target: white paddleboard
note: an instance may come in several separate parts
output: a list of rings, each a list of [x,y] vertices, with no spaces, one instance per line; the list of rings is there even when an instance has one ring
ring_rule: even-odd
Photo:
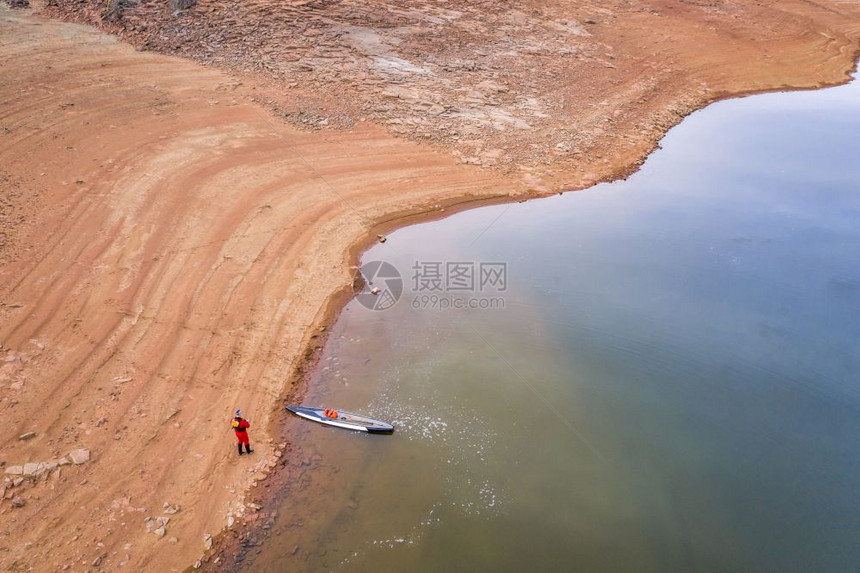
[[[292,405],[286,407],[286,409],[303,418],[320,423],[345,429],[375,433],[389,433],[393,431],[393,426],[388,423],[357,414],[336,409],[337,417],[330,417],[325,414],[325,409],[321,407],[312,407],[306,406]]]

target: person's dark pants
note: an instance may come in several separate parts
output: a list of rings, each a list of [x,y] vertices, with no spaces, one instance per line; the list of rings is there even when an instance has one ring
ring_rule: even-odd
[[[252,451],[249,444],[248,432],[244,432],[240,433],[238,432],[236,433],[239,443],[237,444],[239,455],[243,455],[243,443],[248,454],[253,453],[253,449]]]

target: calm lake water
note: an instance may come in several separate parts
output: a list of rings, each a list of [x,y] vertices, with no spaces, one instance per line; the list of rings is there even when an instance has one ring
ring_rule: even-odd
[[[362,259],[390,261],[403,276],[404,294],[393,308],[376,312],[353,300],[336,324],[305,402],[373,414],[397,425],[393,436],[367,436],[296,420],[289,427],[307,459],[281,505],[271,538],[245,564],[248,571],[544,571],[858,571],[860,567],[860,84],[820,91],[763,95],[718,103],[684,120],[630,180],[523,204],[486,207],[397,231]],[[441,263],[442,287],[461,286],[468,273],[449,276],[446,263],[473,264],[476,292],[430,292],[432,263]],[[481,305],[503,304],[504,309],[431,309],[433,294]],[[495,280],[478,289],[480,264],[505,263],[505,289]]]

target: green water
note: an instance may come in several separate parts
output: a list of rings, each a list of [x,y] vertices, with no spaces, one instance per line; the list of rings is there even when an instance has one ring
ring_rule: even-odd
[[[524,204],[483,208],[400,230],[363,257],[394,263],[404,278],[405,293],[393,308],[375,312],[351,302],[336,325],[305,402],[377,415],[398,426],[392,436],[366,436],[296,420],[288,428],[307,460],[283,498],[271,537],[244,561],[248,571],[513,571],[559,569],[567,571],[855,571],[860,567],[860,123],[860,86],[856,84],[814,92],[763,95],[719,103],[685,120],[630,180]],[[415,262],[505,262],[506,290],[455,294],[503,300],[503,310],[417,310],[429,300],[412,285]]]

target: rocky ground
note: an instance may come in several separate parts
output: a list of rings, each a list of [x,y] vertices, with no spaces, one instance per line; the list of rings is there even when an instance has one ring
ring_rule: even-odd
[[[847,1],[565,1],[508,3],[481,1],[200,1],[183,10],[159,1],[34,0],[0,6],[0,380],[0,412],[7,433],[0,440],[0,570],[180,570],[197,562],[220,569],[240,555],[212,543],[219,533],[265,522],[265,486],[293,476],[275,471],[296,449],[272,427],[282,398],[322,338],[320,328],[351,290],[355,252],[379,232],[409,216],[436,216],[479,202],[517,199],[570,189],[632,170],[683,115],[719,97],[781,87],[810,87],[844,81],[858,51],[860,4]],[[253,423],[254,456],[237,458],[228,421],[235,407],[244,407]],[[242,543],[259,536],[241,528]],[[96,24],[101,31],[58,19]]]
[[[116,0],[108,11],[101,0],[58,1],[49,13],[100,25],[142,49],[174,54],[269,81],[274,93],[260,99],[277,110],[280,116],[300,129],[347,128],[362,120],[383,124],[391,133],[446,149],[462,162],[534,175],[535,184],[546,188],[579,187],[609,172],[621,172],[629,166],[629,156],[645,154],[665,130],[702,103],[741,91],[753,91],[781,85],[814,86],[821,81],[839,81],[843,68],[834,74],[832,58],[841,61],[856,48],[858,6],[850,2],[675,0],[588,2],[530,0],[513,6],[498,0],[423,0],[409,3],[392,0],[199,0],[186,10],[174,10],[168,2]]]

